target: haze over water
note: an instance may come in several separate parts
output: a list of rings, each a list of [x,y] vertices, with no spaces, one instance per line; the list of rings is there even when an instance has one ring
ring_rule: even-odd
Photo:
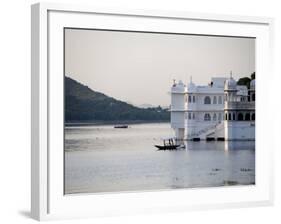
[[[173,131],[168,123],[156,124],[144,124],[130,125],[128,129],[114,129],[112,125],[100,126],[91,126],[65,127],[65,193],[86,193],[132,191],[153,190],[204,187],[211,187],[231,185],[246,185],[255,183],[255,141],[211,142],[186,142],[186,149],[170,151],[158,151],[153,145],[162,143],[160,138],[173,136]]]

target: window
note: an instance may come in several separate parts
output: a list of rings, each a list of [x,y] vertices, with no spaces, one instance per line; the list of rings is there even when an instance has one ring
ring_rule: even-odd
[[[218,99],[218,104],[222,104],[222,96],[219,96]]]
[[[193,96],[193,103],[195,103],[195,96]]]
[[[235,113],[233,115],[233,120],[236,120]]]
[[[225,115],[225,120],[227,120],[227,112]]]
[[[211,118],[210,114],[206,113],[204,116],[204,120],[206,121],[210,121],[211,119]]]
[[[252,114],[252,119],[250,120],[255,121],[255,113]]]
[[[191,120],[191,113],[188,113],[188,119]]]
[[[244,117],[243,119],[243,115],[244,114],[240,113],[238,115],[238,121],[243,121]]]
[[[252,96],[252,101],[255,101],[255,93],[253,93]]]
[[[189,94],[188,98],[188,102],[191,103],[191,96]]]
[[[215,95],[213,99],[213,104],[217,104],[217,97]]]
[[[213,120],[216,121],[217,119],[217,117],[216,112],[213,116]]]
[[[208,96],[207,95],[204,99],[204,104],[211,104],[211,98]]]
[[[229,115],[228,120],[231,120],[232,119],[231,114],[230,112],[229,114],[228,117]]]
[[[195,120],[195,113],[193,113],[193,120]]]
[[[249,121],[250,119],[250,113],[246,113],[245,118],[246,121]]]

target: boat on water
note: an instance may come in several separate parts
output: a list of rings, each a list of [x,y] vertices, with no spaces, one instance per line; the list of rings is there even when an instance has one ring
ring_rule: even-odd
[[[115,125],[114,128],[128,128],[128,125]]]
[[[176,144],[176,142],[173,138],[169,138],[167,139],[163,139],[163,145],[155,145],[156,148],[158,148],[158,150],[176,150],[184,147],[182,146],[184,145]]]

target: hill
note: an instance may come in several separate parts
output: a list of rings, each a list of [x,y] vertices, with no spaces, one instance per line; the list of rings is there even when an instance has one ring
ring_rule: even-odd
[[[84,85],[68,77],[65,77],[65,122],[69,123],[76,122],[100,122],[110,123],[139,122],[155,122],[170,121],[170,112],[167,110],[160,107],[148,108],[139,108],[125,102],[118,100],[99,92],[95,91]]]

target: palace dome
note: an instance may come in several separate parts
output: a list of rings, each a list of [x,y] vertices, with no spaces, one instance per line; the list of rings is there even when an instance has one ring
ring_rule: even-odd
[[[235,80],[231,77],[225,81],[225,89],[228,90],[236,90],[237,84]]]
[[[180,80],[179,79],[178,86],[184,86],[184,83]]]
[[[253,79],[252,81],[251,79],[250,85],[250,89],[255,89],[255,79]]]
[[[177,84],[174,80],[174,83],[172,87],[172,91],[176,92],[180,92],[184,93],[186,91],[186,87],[182,81],[180,80]]]

